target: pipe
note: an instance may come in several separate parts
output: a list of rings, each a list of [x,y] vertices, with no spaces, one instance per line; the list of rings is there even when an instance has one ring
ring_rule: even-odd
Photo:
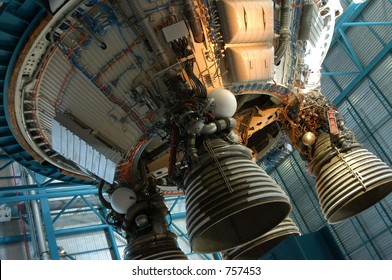
[[[112,209],[111,203],[106,200],[103,196],[102,192],[104,184],[104,182],[102,179],[99,184],[98,191],[98,196],[100,201],[104,207],[108,209]]]
[[[41,260],[49,260],[50,258],[49,252],[46,245],[45,234],[44,234],[42,218],[41,219],[40,210],[37,201],[38,200],[31,200],[31,204],[33,213],[33,217],[37,235],[36,233],[37,238],[39,251]],[[35,195],[37,193],[33,190],[29,192],[31,195]]]
[[[152,213],[152,225],[153,231],[155,234],[159,234],[166,233],[167,231],[167,225],[165,219],[165,213],[167,213],[167,211],[163,212],[159,210],[166,210],[166,208],[164,209],[158,209]]]
[[[135,218],[138,213],[143,210],[148,210],[150,207],[150,202],[146,200],[137,203],[129,208],[124,218],[123,224],[122,226],[124,230],[127,230],[130,226],[132,222]]]
[[[23,234],[23,238],[26,255],[27,259],[31,259],[30,256],[30,255],[27,242],[27,237],[25,225],[22,215],[22,211],[20,202],[18,200],[17,207],[18,205],[18,210],[21,226]],[[18,185],[16,181],[16,176],[15,171],[13,163],[11,166],[13,177],[14,187],[16,187]],[[16,194],[17,196],[19,195],[17,194]]]
[[[193,0],[185,0],[185,17],[187,20],[190,26],[193,35],[194,41],[198,43],[202,43],[204,40],[204,35],[200,19],[195,9],[195,4],[194,6]]]
[[[200,132],[200,135],[210,135],[216,132],[230,128],[231,129],[235,127],[236,125],[236,120],[233,118],[224,118],[204,125]]]
[[[37,240],[35,227],[33,217],[31,206],[31,203],[27,202],[25,203],[26,211],[28,216],[30,228],[31,237],[31,241],[32,243],[34,252],[38,252],[39,250]]]
[[[178,144],[178,128],[177,126],[173,124],[172,128],[172,132],[170,142],[170,152],[168,170],[168,177],[171,178],[173,177],[174,169],[176,161],[176,157]]]
[[[190,154],[192,162],[197,162],[198,158],[198,155],[196,145],[196,134],[194,133],[190,133],[192,134],[188,134],[187,145],[188,145],[188,149],[190,152]]]
[[[168,56],[167,56],[163,47],[153,29],[149,22],[149,18],[144,13],[140,4],[138,0],[128,0],[131,8],[135,16],[137,21],[140,25],[145,36],[147,40],[157,57],[159,62],[164,69],[170,66],[170,62]]]
[[[274,62],[276,66],[280,61],[286,51],[287,48],[289,44],[290,34],[291,11],[290,6],[290,0],[282,0],[281,18],[280,27],[281,25],[280,33],[279,46],[275,53],[275,57]]]

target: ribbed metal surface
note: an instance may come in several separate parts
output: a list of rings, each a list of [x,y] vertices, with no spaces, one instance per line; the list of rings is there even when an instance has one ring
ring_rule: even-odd
[[[124,259],[129,260],[187,260],[186,255],[179,248],[176,242],[176,236],[171,233],[167,233],[163,234],[153,234],[136,238],[129,240],[128,244],[124,250]]]
[[[354,148],[342,153],[336,151],[332,148],[330,143],[329,134],[326,133],[319,135],[316,145],[315,155],[310,164],[310,170],[317,176],[317,189],[321,207],[325,217],[329,223],[336,223],[355,215],[371,206],[388,195],[392,190],[392,170],[384,163],[366,149]]]
[[[41,122],[42,129],[45,131],[51,131],[51,120],[55,114],[54,108],[52,104],[58,100],[58,110],[63,111],[69,110],[71,114],[81,121],[87,126],[105,136],[109,142],[124,150],[130,149],[130,143],[134,143],[140,134],[140,130],[129,121],[125,124],[119,123],[120,119],[124,117],[125,113],[112,103],[108,99],[103,93],[101,93],[96,85],[78,70],[73,73],[68,85],[63,92],[60,93],[61,83],[53,83],[52,80],[63,81],[71,70],[70,62],[64,60],[64,55],[57,51],[48,65],[40,87],[41,98],[39,104],[39,115]],[[98,55],[95,59],[91,58],[91,61],[101,61],[101,64],[107,60],[101,59],[97,59]],[[118,122],[112,122],[110,116],[115,116]],[[94,68],[94,63],[90,63],[88,67]],[[103,115],[102,112],[108,112]]]
[[[323,64],[330,72],[359,72],[357,67],[349,56],[344,50],[341,45],[335,43],[328,52],[328,54]],[[337,76],[332,76],[338,84],[343,89],[349,85],[355,77],[355,75],[341,75]],[[334,92],[327,91],[328,95],[327,96],[330,100],[334,100],[338,95],[340,91]],[[339,63],[335,62],[339,61]]]
[[[392,94],[390,94],[390,89],[391,87],[390,80],[392,76],[392,55],[388,54],[369,75],[372,80],[374,83],[373,88],[380,91],[383,95],[386,100],[388,100],[389,104],[389,108],[391,109],[392,99]],[[389,34],[390,34],[389,40],[392,40],[392,36],[390,32]]]
[[[262,169],[250,160],[250,154],[246,147],[238,145],[231,145],[220,139],[215,139],[210,142],[213,153],[205,150],[199,150],[199,163],[191,169],[185,180],[187,211],[187,226],[193,251],[206,253],[226,250],[248,242],[272,229],[287,217],[291,207],[288,198],[272,178],[267,175]],[[214,158],[219,160],[220,167],[216,165]]]
[[[300,235],[299,230],[295,224],[290,218],[286,218],[286,219],[273,229],[268,232],[262,236],[246,244],[224,252],[222,254],[225,259],[242,260],[247,260],[258,259],[290,235],[294,234],[296,235]]]
[[[373,0],[366,9],[362,12],[361,17],[358,21],[375,22],[392,22],[392,3],[389,1],[381,1]],[[388,26],[371,26],[372,31],[373,31],[387,44],[391,39],[392,26],[390,25]],[[366,40],[366,44],[367,42],[369,40]],[[363,48],[366,49],[368,48]]]
[[[306,170],[307,169],[303,161],[297,153],[293,153],[281,164],[277,167],[275,171],[271,172],[271,176],[276,179],[278,184],[283,187],[284,191],[288,194],[292,201],[292,204],[294,208],[292,215],[297,225],[301,228],[301,232],[305,234],[318,230],[321,227],[325,225],[325,221],[320,210],[316,195],[315,180]]]
[[[356,106],[354,107],[344,99],[339,107],[339,111],[345,118],[345,124],[355,134],[357,139],[371,152],[375,154],[386,163],[390,164],[392,159],[391,149],[392,145],[392,117],[391,112],[392,96],[390,92],[390,81],[392,77],[392,55],[387,54],[381,61],[369,74],[370,79],[366,76],[351,93],[349,99]],[[330,226],[332,232],[346,258],[351,259],[392,259],[392,234],[391,230],[392,222],[392,196],[389,195],[374,206],[359,214],[354,217],[337,224]],[[302,204],[297,204],[297,198],[291,195],[292,189],[301,189],[303,197],[307,193],[305,190],[315,189],[314,179],[309,180],[300,187],[293,185],[293,172],[287,171],[293,168],[287,162],[297,158],[297,163],[291,163],[306,171],[306,166],[295,151],[275,170],[271,170],[271,175],[284,189],[291,196],[293,208],[292,216],[303,233],[318,230],[310,225],[319,219],[316,215],[302,219],[305,214],[302,210],[310,205],[320,211],[316,195],[307,200],[301,200]],[[331,100],[337,97],[340,93],[334,81],[337,76],[323,76],[321,81],[324,94]],[[384,4],[388,10],[390,5],[387,1],[371,1],[364,14],[368,13],[375,5],[384,10]],[[336,71],[334,65],[342,63],[337,53],[332,60],[328,55],[325,61],[329,61],[330,71]],[[389,20],[379,19],[379,15],[388,19],[392,13],[374,12],[371,21],[391,21]],[[392,40],[391,32],[386,32],[382,37],[386,43]],[[388,30],[391,26],[371,26],[374,30],[383,29]],[[361,48],[367,51],[367,40],[362,40]],[[354,27],[362,29],[366,27]],[[326,221],[320,221],[321,225]],[[344,53],[343,57],[348,56]],[[297,197],[301,196],[300,192]]]
[[[338,95],[339,97],[340,90],[337,84],[336,85],[333,79],[335,78],[330,76],[324,75],[322,75],[321,78],[321,86],[322,92],[326,95],[329,100],[334,100]],[[334,71],[328,68],[328,71],[327,70],[325,67],[322,67],[322,71],[324,72]]]
[[[57,245],[62,247],[65,249],[66,253],[77,260],[112,260],[112,256],[110,250],[111,243],[109,244],[104,231],[99,231],[95,232],[90,232],[87,234],[83,233],[79,234],[73,234],[69,236],[60,236],[56,237]]]
[[[354,108],[356,112],[360,112],[360,118],[365,121],[368,128],[374,131],[390,116],[390,112],[387,111],[392,108],[388,108],[387,104],[383,104],[383,100],[372,90],[371,85],[369,81],[365,79],[360,83],[358,85],[349,98],[351,104],[350,105]],[[377,110],[373,109],[377,107]],[[365,140],[364,138],[359,140]]]
[[[364,66],[369,64],[380,51],[382,50],[383,46],[381,42],[377,38],[367,27],[351,28],[345,32],[360,61]],[[366,38],[366,43],[364,47],[364,38]],[[372,2],[377,2],[376,0]]]

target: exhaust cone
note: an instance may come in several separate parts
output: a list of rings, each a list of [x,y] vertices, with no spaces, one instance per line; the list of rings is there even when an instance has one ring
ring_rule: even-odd
[[[340,151],[331,144],[329,133],[323,133],[318,136],[316,144],[314,157],[309,164],[310,171],[316,176],[318,198],[324,215],[327,221],[332,224],[351,217],[370,207],[388,195],[392,190],[392,169],[367,150],[360,147],[359,144],[352,144],[350,147]]]
[[[124,259],[129,260],[187,260],[186,256],[178,246],[176,240],[175,234],[168,232],[169,233],[157,234],[151,234],[136,238],[130,240],[124,250]]]
[[[299,229],[295,224],[290,218],[286,218],[285,220],[276,227],[267,233],[260,237],[246,244],[227,251],[222,252],[223,258],[229,260],[257,260],[281,242],[290,235],[294,234],[296,235],[300,235]]]
[[[192,248],[195,252],[206,253],[221,251],[233,248],[253,240],[274,228],[288,216],[291,208],[288,197],[272,178],[265,173],[260,167],[250,160],[251,156],[249,149],[243,146],[230,144],[220,138],[211,140],[207,138],[203,143],[203,147],[198,149],[199,159],[187,175],[184,182],[186,198],[187,222],[187,228]]]

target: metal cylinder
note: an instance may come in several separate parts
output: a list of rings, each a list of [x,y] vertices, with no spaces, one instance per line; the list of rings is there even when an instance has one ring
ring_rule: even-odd
[[[204,35],[202,25],[199,17],[195,9],[195,4],[194,6],[193,0],[185,0],[185,6],[184,13],[185,11],[185,16],[190,26],[195,42],[200,43],[204,42]]]
[[[176,240],[176,235],[170,232],[160,234],[152,234],[146,235],[128,240],[128,243],[124,250],[124,259],[129,260],[187,260],[186,256],[178,246]]]
[[[296,235],[300,235],[300,232],[298,228],[295,224],[290,218],[287,218],[276,227],[260,237],[248,243],[230,250],[223,252],[222,253],[223,258],[229,260],[257,260],[281,242],[290,235],[294,234]]]
[[[291,10],[290,1],[288,0],[282,0],[281,16],[280,25],[281,30],[280,31],[279,47],[277,49],[275,53],[275,57],[274,61],[277,65],[283,56],[289,44],[290,35],[291,17]]]
[[[189,171],[184,182],[186,198],[187,222],[187,227],[192,248],[195,252],[207,253],[221,251],[233,248],[253,240],[271,230],[285,219],[289,213],[291,208],[288,197],[272,178],[267,175],[260,167],[250,160],[251,154],[249,149],[241,145],[231,144],[221,139],[213,139],[205,138],[202,145],[198,149],[198,161]]]
[[[322,133],[318,138],[315,149],[315,155],[309,165],[310,171],[316,176],[317,190],[319,201],[324,215],[327,221],[332,224],[351,217],[361,212],[370,207],[385,197],[392,192],[392,169],[367,150],[362,148],[355,144],[344,150],[340,150],[332,145],[328,133]]]
[[[131,8],[137,20],[140,25],[144,35],[146,38],[152,49],[158,58],[159,62],[163,68],[170,66],[170,62],[165,50],[154,31],[150,23],[149,19],[144,12],[138,0],[128,0]]]

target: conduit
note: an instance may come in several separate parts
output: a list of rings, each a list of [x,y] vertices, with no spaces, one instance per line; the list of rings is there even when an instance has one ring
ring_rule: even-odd
[[[33,218],[36,230],[37,242],[38,242],[39,254],[41,260],[49,260],[50,256],[46,245],[46,241],[45,237],[44,228],[37,200],[31,200],[31,202]],[[32,176],[27,176],[28,183],[29,185],[33,185],[34,183],[31,177]],[[30,195],[35,195],[37,191],[34,190],[30,191]]]
[[[18,211],[19,215],[22,229],[24,243],[26,255],[27,259],[31,259],[27,243],[27,238],[26,233],[25,224],[22,217],[22,212],[20,203],[19,202],[17,203]],[[15,170],[13,164],[11,164],[12,171],[13,175],[14,186],[16,187],[17,186]],[[16,193],[16,196],[18,196],[18,193]]]
[[[170,64],[168,56],[167,56],[163,47],[149,22],[149,18],[144,13],[140,4],[138,0],[128,0],[131,8],[135,16],[137,21],[140,25],[145,36],[147,40],[157,57],[159,62],[163,68],[167,68]]]
[[[280,23],[281,28],[280,29],[280,34],[279,45],[275,53],[275,57],[274,61],[275,65],[278,64],[286,51],[287,47],[289,43],[290,35],[290,28],[291,16],[290,1],[288,0],[282,0]]]

